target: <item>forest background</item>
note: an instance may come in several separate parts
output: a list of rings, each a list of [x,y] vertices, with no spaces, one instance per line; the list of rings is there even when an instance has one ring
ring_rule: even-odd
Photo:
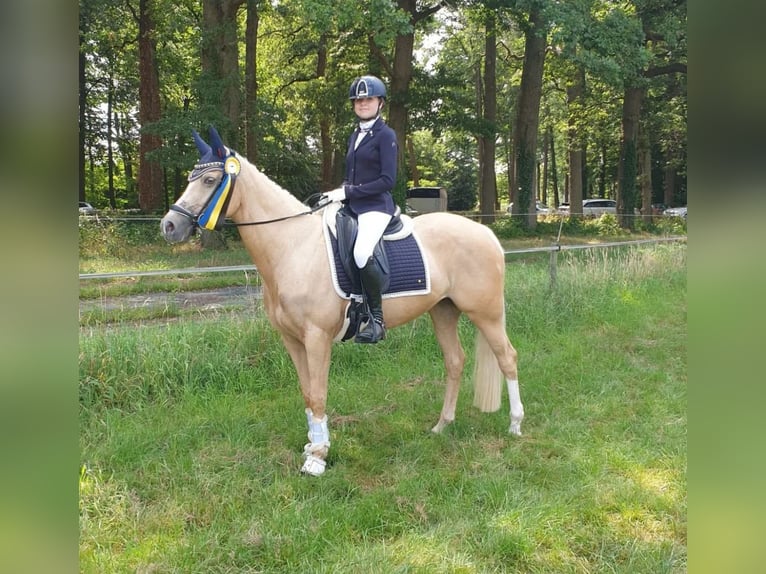
[[[617,199],[620,225],[632,228],[634,208],[651,215],[653,204],[686,205],[686,77],[686,2],[677,0],[577,1],[530,0],[456,1],[384,0],[339,2],[331,0],[79,0],[79,198],[100,208],[137,209],[147,214],[164,212],[185,187],[185,175],[197,158],[190,129],[206,134],[208,125],[215,125],[228,145],[246,156],[270,177],[302,199],[341,183],[346,145],[354,121],[347,90],[354,77],[368,73],[382,77],[389,90],[386,118],[400,141],[400,172],[394,196],[402,206],[409,186],[440,186],[448,188],[450,210],[478,210],[484,222],[491,223],[499,210],[512,201],[514,214],[526,228],[536,226],[535,199],[556,206],[568,200],[573,214],[582,213],[582,198],[607,197]]]

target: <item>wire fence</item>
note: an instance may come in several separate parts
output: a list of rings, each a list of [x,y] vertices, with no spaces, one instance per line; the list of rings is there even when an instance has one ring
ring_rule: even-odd
[[[506,257],[510,255],[549,252],[551,256],[552,281],[555,282],[555,263],[556,256],[559,252],[576,250],[621,247],[643,244],[685,241],[688,239],[684,236],[669,236],[657,238],[575,245],[562,245],[557,243],[547,246],[513,249],[504,251]],[[204,267],[138,271],[130,271],[99,273],[85,273],[79,274],[79,280],[127,278],[149,276],[171,276],[189,274],[220,273],[224,272],[253,271],[257,272],[256,265],[245,265]]]

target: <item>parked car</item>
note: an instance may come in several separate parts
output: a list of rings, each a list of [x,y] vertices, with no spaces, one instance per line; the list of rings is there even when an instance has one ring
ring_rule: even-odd
[[[96,213],[96,209],[88,202],[80,201],[79,204],[79,215],[93,215]]]
[[[680,207],[675,207],[666,209],[663,213],[664,215],[669,216],[681,217],[685,219],[687,218],[687,206]]]
[[[597,217],[605,213],[616,214],[616,201],[611,199],[593,198],[583,200],[583,215]],[[568,202],[560,203],[559,212],[566,215],[570,214],[570,205]]]
[[[545,215],[551,213],[552,210],[545,204],[540,201],[536,201],[536,211],[537,215]],[[512,213],[513,203],[511,202],[507,208],[507,213]]]

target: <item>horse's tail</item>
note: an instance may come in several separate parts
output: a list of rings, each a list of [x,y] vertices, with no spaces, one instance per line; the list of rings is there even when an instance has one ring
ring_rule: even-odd
[[[474,406],[484,412],[495,412],[501,407],[501,393],[503,376],[495,355],[485,337],[480,330],[477,329],[475,351],[474,386]]]

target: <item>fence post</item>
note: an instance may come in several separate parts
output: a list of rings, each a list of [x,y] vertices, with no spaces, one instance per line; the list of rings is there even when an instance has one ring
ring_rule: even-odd
[[[554,243],[555,249],[550,251],[549,263],[550,285],[551,290],[555,290],[557,286],[557,256],[560,249],[560,245]]]

